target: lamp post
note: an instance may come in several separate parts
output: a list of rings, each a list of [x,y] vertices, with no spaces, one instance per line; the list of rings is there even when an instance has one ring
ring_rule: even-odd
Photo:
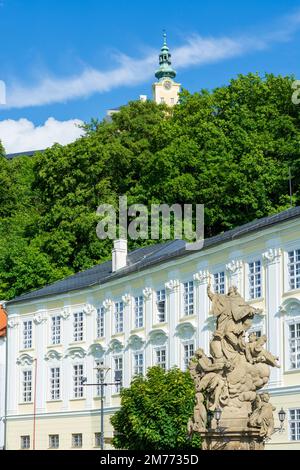
[[[108,372],[111,368],[106,367],[102,364],[94,368],[99,374],[99,383],[87,383],[87,378],[83,376],[81,383],[85,386],[95,386],[100,387],[101,412],[100,419],[100,446],[101,450],[104,450],[104,388],[109,385],[119,385],[121,380],[116,377],[114,382],[105,382],[106,377]]]
[[[216,421],[217,425],[217,430],[221,429],[219,427],[219,425],[222,413],[222,411],[220,407],[217,407],[214,411],[214,417]]]
[[[283,432],[284,429],[283,428],[284,422],[286,417],[286,413],[282,407],[281,409],[278,413],[278,416],[280,424],[279,432]]]

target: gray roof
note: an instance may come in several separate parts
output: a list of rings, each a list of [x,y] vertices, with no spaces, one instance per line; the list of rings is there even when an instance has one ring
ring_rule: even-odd
[[[33,150],[29,151],[26,151],[14,153],[8,154],[7,153],[6,158],[10,160],[16,157],[23,156],[32,156],[36,153],[40,152],[44,152],[44,150]]]
[[[131,273],[138,272],[151,266],[176,258],[190,255],[196,251],[186,250],[184,240],[173,240],[165,243],[152,245],[132,251],[128,254],[126,267],[116,272],[112,273],[112,265],[111,261],[104,262],[89,269],[78,273],[40,289],[19,296],[7,303],[12,304],[20,302],[33,300],[48,296],[61,294],[96,285],[102,285],[109,281],[123,277]],[[202,250],[239,238],[248,234],[262,230],[280,223],[300,217],[300,207],[295,207],[274,215],[255,220],[246,224],[205,240]]]

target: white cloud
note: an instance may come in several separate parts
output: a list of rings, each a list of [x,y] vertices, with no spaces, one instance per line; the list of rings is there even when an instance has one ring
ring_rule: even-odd
[[[7,84],[7,108],[19,108],[51,104],[89,96],[95,93],[104,93],[118,87],[135,85],[144,82],[152,77],[157,64],[157,52],[152,51],[143,59],[133,59],[121,53],[117,58],[117,64],[115,68],[107,71],[103,71],[92,68],[86,68],[76,76],[64,78],[49,76],[45,77],[35,85],[28,85],[17,82]],[[239,56],[249,51],[260,50],[268,46],[268,40],[248,37],[234,39],[230,38],[203,38],[198,35],[194,35],[187,40],[186,44],[173,50],[173,59],[177,69],[187,68],[194,65],[201,65]]]
[[[51,117],[41,126],[36,126],[30,121],[26,119],[12,120],[11,119],[0,121],[0,139],[2,142],[7,154],[31,150],[40,150],[55,144],[53,143],[67,144],[79,138],[85,132],[77,126],[84,123],[77,119],[65,121],[58,121]]]

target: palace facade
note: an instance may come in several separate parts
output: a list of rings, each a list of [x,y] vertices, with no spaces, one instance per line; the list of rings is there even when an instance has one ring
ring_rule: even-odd
[[[210,302],[207,295],[207,287],[210,281],[215,292],[226,293],[230,286],[235,285],[246,300],[263,311],[251,326],[257,335],[266,334],[268,338],[267,349],[280,359],[281,368],[272,368],[268,390],[276,410],[274,426],[279,427],[277,412],[283,407],[287,414],[283,433],[276,432],[266,446],[270,449],[300,449],[300,206],[247,224],[206,240],[202,249],[197,251],[188,251],[184,242],[179,240],[150,246],[127,253],[126,241],[116,241],[111,261],[104,263],[43,288],[21,296],[7,303],[8,327],[6,449],[47,449],[98,448],[100,444],[100,386],[82,386],[82,378],[86,377],[89,383],[99,383],[99,376],[95,368],[100,362],[108,367],[107,382],[113,382],[116,374],[121,378],[121,384],[106,387],[104,432],[106,447],[110,447],[113,434],[110,418],[120,405],[120,386],[128,387],[134,374],[145,374],[147,368],[156,364],[166,369],[176,365],[185,370],[196,349],[201,346],[208,353],[209,339],[215,320],[210,314]]]

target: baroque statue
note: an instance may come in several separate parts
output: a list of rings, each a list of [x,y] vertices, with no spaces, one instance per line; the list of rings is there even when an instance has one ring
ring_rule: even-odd
[[[210,341],[210,356],[206,355],[203,349],[199,348],[189,363],[189,370],[195,385],[195,404],[193,417],[188,422],[188,433],[200,432],[203,437],[207,436],[211,427],[211,423],[208,417],[212,415],[217,408],[222,416],[221,424],[227,432],[245,436],[255,435],[262,444],[260,448],[263,448],[263,442],[270,437],[274,430],[273,406],[269,402],[269,393],[258,393],[268,382],[270,374],[270,367],[279,367],[278,358],[264,349],[267,339],[265,335],[257,337],[256,333],[247,333],[252,325],[252,321],[255,315],[261,313],[261,309],[256,309],[245,301],[233,285],[226,294],[213,293],[209,284],[206,292],[211,302],[211,314],[216,318],[216,326]],[[247,448],[242,446],[234,448]]]

